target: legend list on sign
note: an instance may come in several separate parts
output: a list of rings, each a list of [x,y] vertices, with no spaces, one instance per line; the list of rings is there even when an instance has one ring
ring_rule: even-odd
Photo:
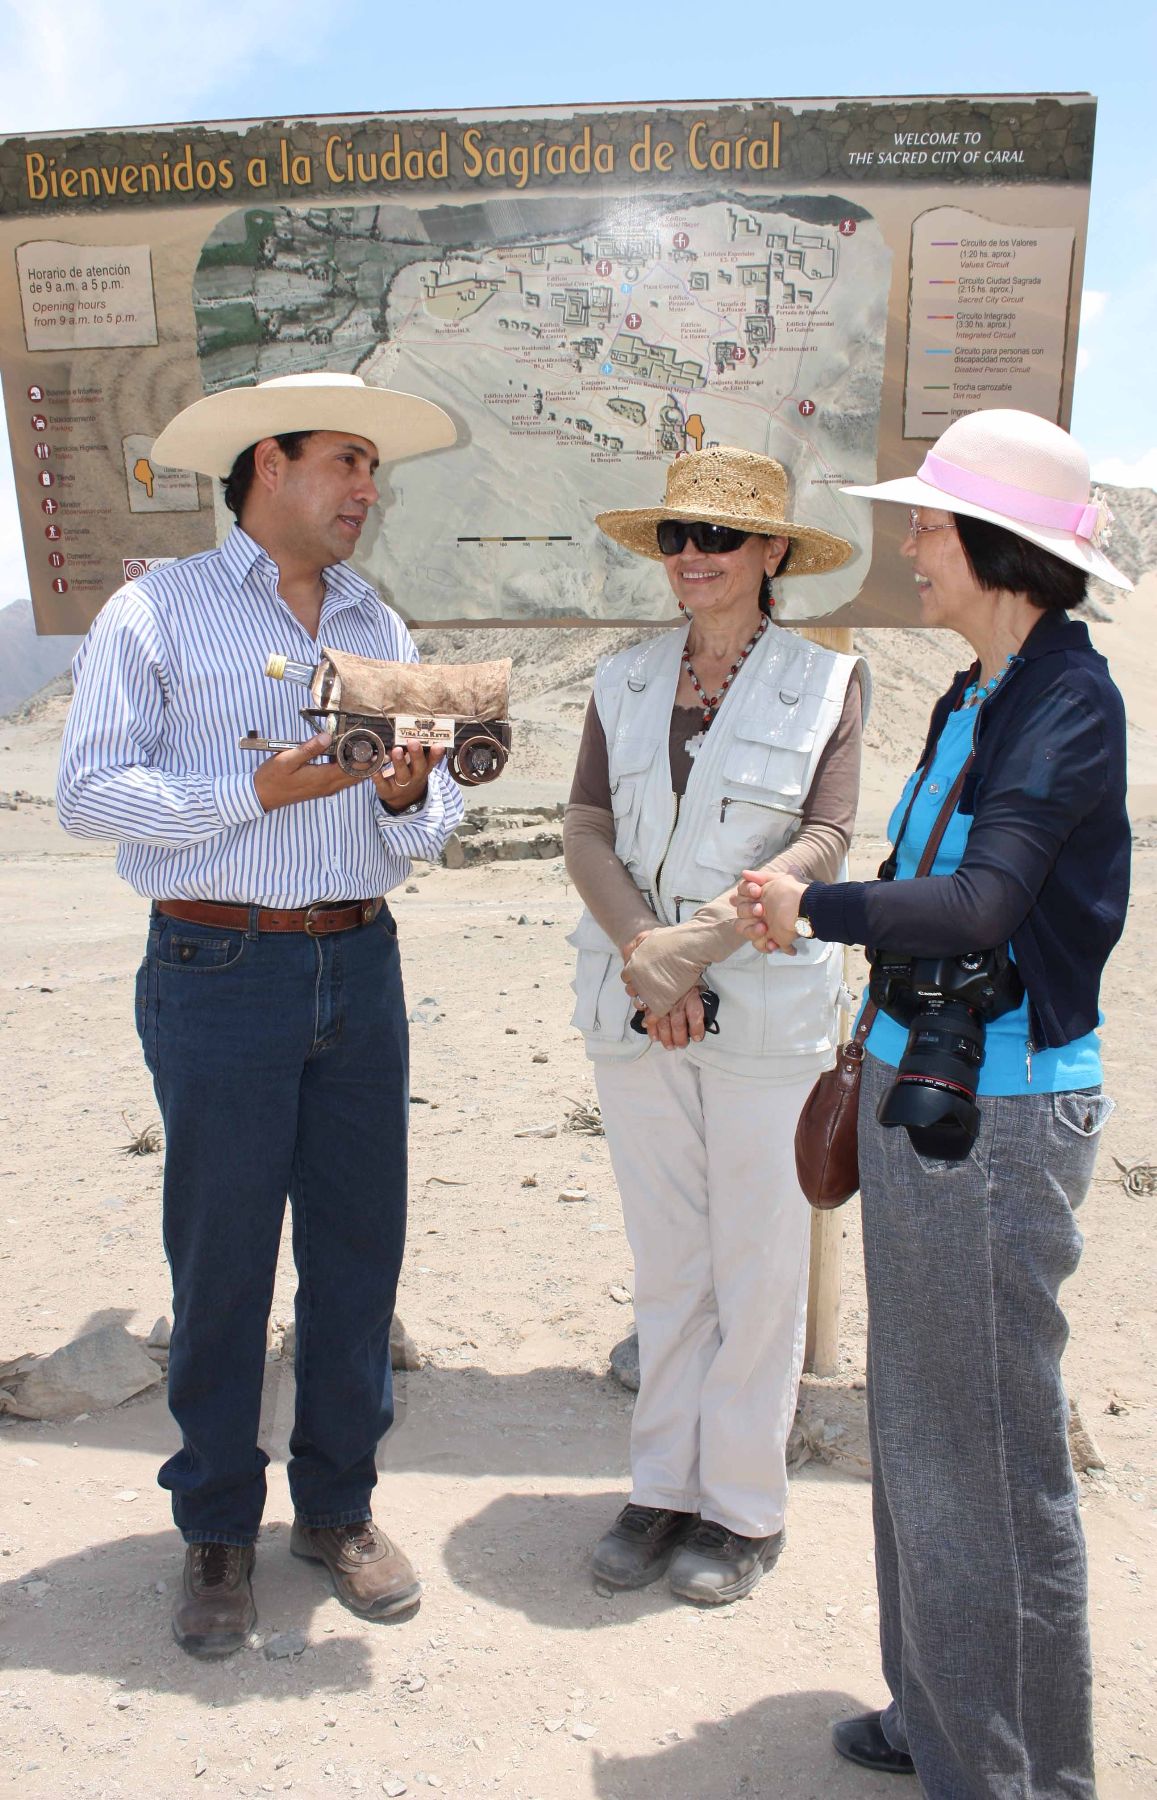
[[[959,208],[938,208],[921,215],[912,227],[904,436],[933,440],[957,417],[984,407],[1011,407],[1058,421],[1074,237],[1073,229],[1000,224]]]

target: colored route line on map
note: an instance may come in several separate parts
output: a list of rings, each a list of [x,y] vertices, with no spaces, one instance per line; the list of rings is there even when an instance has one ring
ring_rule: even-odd
[[[458,536],[456,542],[460,544],[475,543],[526,543],[573,542],[573,536],[569,534],[546,534],[540,535],[518,534],[500,534],[491,536],[471,535]]]

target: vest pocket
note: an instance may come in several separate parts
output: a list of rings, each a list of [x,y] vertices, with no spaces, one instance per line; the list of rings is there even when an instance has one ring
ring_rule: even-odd
[[[608,749],[611,774],[611,801],[615,824],[615,854],[629,869],[635,858],[642,814],[644,790],[658,747],[654,738],[627,737],[616,742]]]
[[[803,808],[804,782],[811,756],[812,732],[806,745],[768,746],[736,738],[723,763],[723,781],[725,790],[735,794],[748,794],[755,801],[778,805],[798,812]]]
[[[800,696],[785,689],[767,695],[766,711],[752,706],[735,723],[734,742],[729,746],[723,765],[724,782],[731,790],[753,788],[767,795],[777,794],[784,803],[801,805],[804,779],[812,753],[824,706],[823,696],[805,693]]]
[[[827,1053],[835,1043],[837,1017],[836,1004],[842,971],[842,949],[815,941],[798,945],[794,958],[778,953],[768,957],[750,945],[722,963],[709,966],[703,980],[720,994],[719,1036],[710,1040],[723,1053],[756,1056]]]
[[[804,787],[816,734],[815,723],[798,722],[790,747],[769,740],[785,727],[778,719],[765,725],[742,720],[723,760],[719,796],[713,803],[696,854],[696,860],[732,879],[746,867],[757,867],[785,848],[797,833],[803,808]]]
[[[805,692],[774,681],[763,683],[744,717],[736,723],[736,738],[767,746],[809,750],[815,739],[827,701],[824,692]]]
[[[775,953],[768,960],[768,1004],[764,1021],[764,1054],[826,1054],[834,1049],[838,1033],[838,1000],[843,978],[843,947],[814,940],[797,942],[795,956]]]
[[[583,1033],[614,1041],[624,1041],[633,1005],[621,980],[622,960],[617,947],[588,912],[584,912],[567,941],[576,949],[576,967],[572,987],[576,999],[571,1024]]]
[[[748,789],[744,791],[724,791],[714,806],[695,851],[696,862],[719,873],[722,879],[714,884],[716,893],[729,881],[735,881],[745,868],[759,867],[786,847],[799,832],[800,806],[791,803],[778,791]]]

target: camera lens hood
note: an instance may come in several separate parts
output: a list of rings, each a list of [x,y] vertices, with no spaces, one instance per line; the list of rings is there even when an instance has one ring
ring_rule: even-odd
[[[883,1127],[905,1127],[915,1150],[924,1156],[950,1161],[963,1161],[967,1156],[979,1130],[980,1114],[973,1098],[964,1090],[933,1077],[901,1074],[882,1098],[877,1109],[877,1119]]]

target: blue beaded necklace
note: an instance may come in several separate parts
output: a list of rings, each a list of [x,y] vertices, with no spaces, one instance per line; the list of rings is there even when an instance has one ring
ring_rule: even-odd
[[[961,708],[970,708],[980,706],[992,695],[1011,667],[1016,659],[1015,653],[1011,653],[1007,656],[1004,666],[982,686],[974,682],[967,687],[961,696],[959,704]]]

